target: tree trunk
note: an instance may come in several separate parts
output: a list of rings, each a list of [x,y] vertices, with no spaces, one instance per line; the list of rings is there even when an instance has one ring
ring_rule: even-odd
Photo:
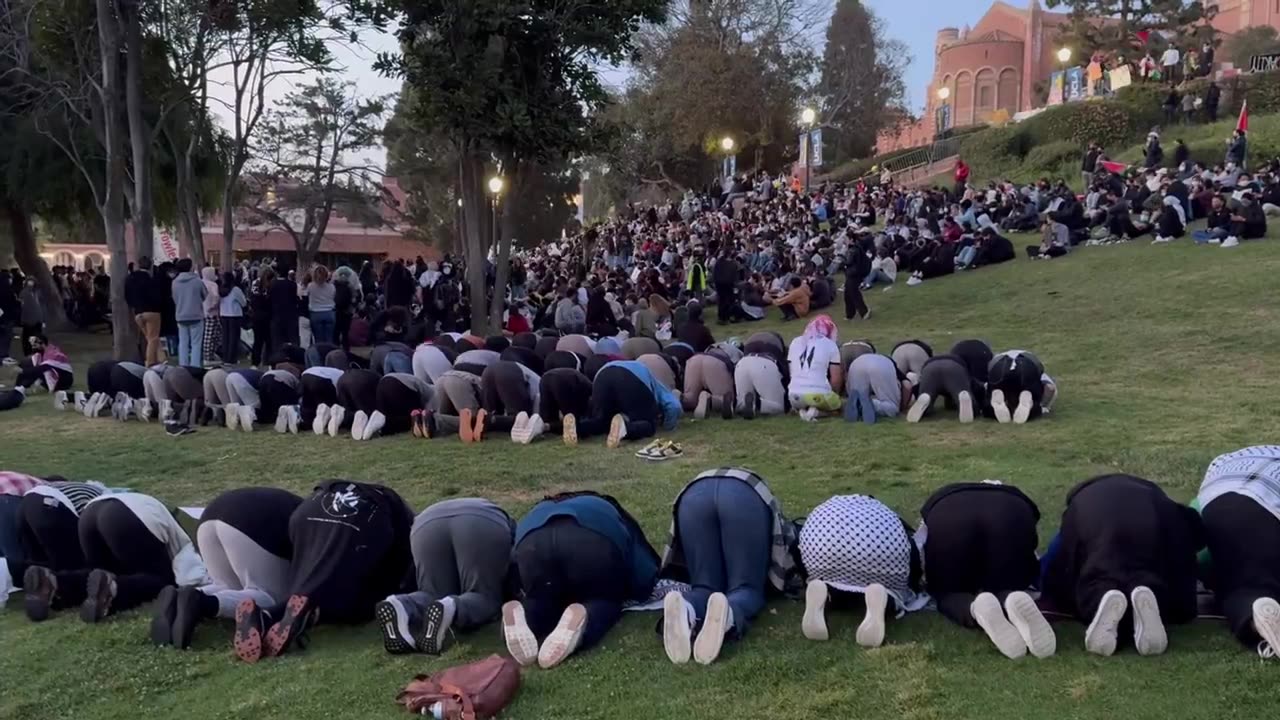
[[[151,149],[152,137],[151,129],[145,118],[142,82],[142,66],[144,54],[140,15],[141,9],[138,0],[124,0],[120,6],[124,27],[125,53],[125,98],[132,155],[134,195],[132,214],[136,255],[152,255],[154,246],[154,220],[152,186]]]
[[[529,185],[529,176],[535,168],[531,163],[522,163],[511,161],[506,164],[511,170],[508,175],[509,179],[508,191],[501,209],[501,217],[497,233],[499,237],[495,260],[496,265],[494,291],[489,312],[490,327],[496,329],[503,327],[502,318],[506,304],[506,293],[510,276],[510,259],[515,231],[517,226],[516,219],[522,199],[521,195]]]
[[[483,337],[488,334],[488,320],[484,266],[487,244],[484,232],[486,225],[484,218],[489,211],[482,178],[483,162],[466,143],[459,143],[463,149],[459,154],[459,173],[463,204],[461,245],[466,262],[466,276],[469,288],[471,333]]]
[[[46,314],[50,324],[56,327],[66,326],[66,318],[61,296],[47,264],[39,254],[38,247],[30,216],[20,204],[12,199],[6,197],[3,207],[11,228],[14,258],[18,266],[26,276],[35,278],[45,304]]]
[[[232,270],[234,263],[234,241],[235,237],[234,224],[234,197],[233,178],[238,177],[238,173],[228,173],[228,185],[224,188],[222,209],[223,231],[223,242],[221,264],[221,269],[225,272]]]

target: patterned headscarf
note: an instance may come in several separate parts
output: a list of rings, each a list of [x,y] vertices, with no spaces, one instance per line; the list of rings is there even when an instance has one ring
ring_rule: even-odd
[[[809,339],[815,339],[819,337],[826,337],[834,342],[838,342],[838,328],[831,318],[825,314],[817,316],[809,323],[804,332],[804,336]]]

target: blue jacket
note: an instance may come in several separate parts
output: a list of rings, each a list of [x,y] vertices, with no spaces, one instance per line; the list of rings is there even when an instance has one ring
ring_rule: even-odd
[[[625,567],[630,568],[631,598],[645,598],[652,589],[658,570],[657,558],[647,546],[647,540],[642,536],[638,538],[634,536],[629,525],[609,501],[597,496],[582,495],[560,500],[544,500],[533,507],[517,524],[515,536],[515,546],[519,545],[528,534],[544,526],[553,519],[559,517],[571,517],[580,526],[602,535],[615,545],[623,557]]]
[[[655,378],[645,365],[637,361],[612,361],[603,366],[600,371],[610,367],[622,367],[630,372],[647,385],[661,408],[663,429],[670,431],[674,429],[682,413],[682,406],[680,401],[674,393]]]

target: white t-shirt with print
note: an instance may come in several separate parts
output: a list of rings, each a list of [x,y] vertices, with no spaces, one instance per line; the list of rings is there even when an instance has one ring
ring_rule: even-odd
[[[835,342],[824,337],[810,339],[800,335],[791,342],[788,355],[791,379],[789,389],[790,393],[828,393],[833,391],[829,379],[829,365],[841,363],[839,348]]]

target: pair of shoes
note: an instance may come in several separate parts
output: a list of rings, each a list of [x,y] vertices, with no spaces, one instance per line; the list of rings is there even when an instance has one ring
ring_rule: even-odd
[[[580,603],[571,604],[564,611],[558,624],[539,647],[533,632],[529,629],[522,604],[518,601],[510,601],[502,607],[502,626],[504,638],[508,651],[516,662],[523,666],[531,665],[536,661],[541,668],[550,669],[563,662],[576,650],[580,642],[587,618],[586,608]]]
[[[1030,651],[1033,656],[1043,659],[1053,655],[1056,651],[1056,637],[1051,627],[1028,594],[1023,591],[1008,594],[1003,607],[993,593],[980,593],[970,606],[970,614],[1003,655],[1011,659],[1020,658]]]
[[[887,590],[880,584],[872,583],[865,589],[864,596],[866,610],[865,615],[856,632],[855,639],[860,646],[871,648],[879,647],[884,643],[886,629],[885,616],[888,603]],[[805,596],[805,609],[802,621],[802,633],[808,640],[822,641],[829,639],[829,632],[825,618],[825,607],[829,600],[829,588],[825,582],[817,579],[808,581]]]
[[[300,414],[297,406],[281,406],[277,413],[277,418],[274,427],[276,432],[280,434],[297,434],[298,425],[300,420]]]
[[[683,456],[683,449],[681,445],[670,441],[662,440],[655,440],[635,453],[635,457],[649,461],[663,461]]]
[[[511,435],[512,441],[518,444],[528,445],[535,439],[546,432],[546,424],[538,413],[528,417],[527,413],[518,413]]]
[[[352,439],[358,441],[368,441],[378,435],[385,426],[386,418],[382,412],[376,410],[372,413],[367,415],[362,411],[357,411],[353,421],[351,433]]]
[[[392,595],[376,605],[375,614],[381,626],[384,647],[389,654],[403,654],[415,652],[437,655],[441,653],[448,638],[456,610],[452,597],[429,603],[421,619],[415,618],[398,596]],[[413,631],[417,624],[417,633]]]
[[[1162,654],[1167,648],[1168,638],[1160,614],[1157,600],[1153,591],[1142,585],[1132,591],[1128,598],[1119,590],[1109,590],[1103,596],[1085,635],[1085,647],[1088,652],[1108,657],[1115,652],[1118,642],[1118,628],[1125,614],[1132,608],[1134,643],[1135,648],[1140,655],[1149,656]]]
[[[423,423],[423,415],[424,411],[420,409],[414,409],[410,414],[411,431],[413,436],[418,439],[426,439]]]
[[[703,665],[709,665],[717,659],[723,648],[724,640],[733,628],[733,613],[726,596],[721,592],[712,593],[708,598],[705,617],[695,640],[692,634],[698,620],[693,608],[679,592],[670,592],[664,597],[663,610],[663,629],[664,649],[669,659],[675,664],[686,664],[690,658]]]
[[[909,286],[917,286],[923,283],[923,279],[918,276],[913,275],[905,282]]]
[[[265,649],[268,656],[277,657],[285,653],[295,644],[301,649],[305,649],[308,639],[308,632],[318,622],[319,610],[311,607],[308,596],[292,595],[287,602],[281,619],[267,630],[265,638]]]
[[[188,586],[181,587],[167,586],[157,597],[151,627],[151,639],[156,646],[171,645],[179,649],[186,649],[190,647],[195,628],[201,620],[200,609],[201,599],[206,596],[194,587]]]
[[[459,415],[459,438],[465,444],[470,444],[483,442],[486,421],[488,413],[482,408],[474,412],[468,408],[464,408]]]
[[[1240,243],[1238,237],[1234,236],[1230,236],[1221,243],[1220,247],[1225,248],[1231,248],[1238,247]]]

